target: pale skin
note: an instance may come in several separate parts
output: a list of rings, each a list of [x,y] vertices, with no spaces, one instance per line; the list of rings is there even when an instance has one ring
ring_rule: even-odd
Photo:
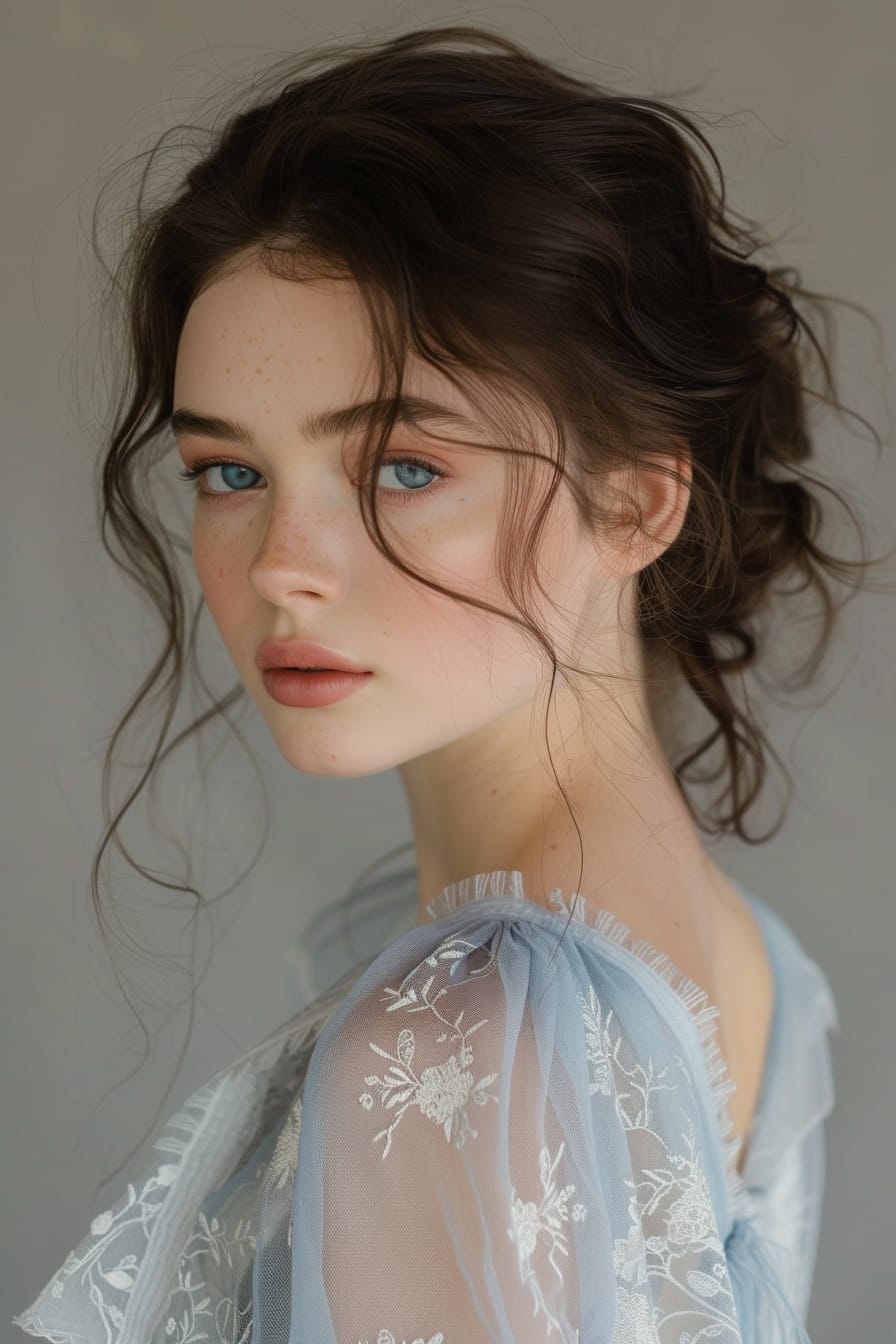
[[[650,719],[632,616],[635,575],[674,541],[684,518],[690,491],[661,473],[645,470],[634,484],[645,518],[641,533],[597,538],[584,530],[565,482],[554,499],[537,566],[550,603],[535,590],[536,616],[563,658],[589,669],[623,674],[623,681],[584,683],[586,717],[568,685],[555,686],[547,723],[551,756],[543,742],[550,673],[541,650],[510,622],[442,596],[395,569],[369,538],[360,513],[353,468],[359,436],[312,440],[299,430],[306,417],[374,395],[371,352],[356,288],[348,281],[293,282],[268,276],[247,256],[245,267],[210,284],[188,311],[177,354],[173,406],[239,421],[253,432],[254,445],[184,433],[177,446],[185,467],[208,455],[231,459],[250,473],[209,468],[194,504],[193,561],[207,606],[238,674],[287,762],[307,774],[355,778],[397,768],[407,799],[419,879],[417,923],[428,922],[427,905],[449,882],[495,869],[520,869],[527,897],[545,906],[550,889],[581,890],[587,903],[611,909],[704,986],[732,1023],[753,1005],[739,1044],[729,1023],[728,1061],[742,1067],[731,1109],[738,1133],[747,1126],[758,1085],[764,1035],[756,1030],[756,996],[771,991],[758,933],[738,893],[706,852],[681,798]],[[445,585],[509,610],[494,563],[506,468],[503,455],[465,446],[488,431],[441,422],[434,427],[395,427],[388,453],[421,455],[446,476],[396,464],[380,467],[379,511],[390,542],[411,564]],[[375,673],[357,693],[324,708],[283,707],[267,693],[254,659],[260,641],[273,636],[307,638],[331,647]],[[411,360],[405,389],[475,420],[475,407],[441,372]],[[583,848],[550,769],[551,759],[575,807]],[[736,947],[737,970],[726,975],[725,954]],[[678,464],[689,480],[687,453]]]

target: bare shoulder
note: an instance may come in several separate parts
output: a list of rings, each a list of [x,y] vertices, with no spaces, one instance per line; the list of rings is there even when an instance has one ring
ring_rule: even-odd
[[[714,962],[710,972],[713,983],[709,991],[719,1009],[720,1044],[728,1065],[728,1075],[736,1081],[736,1088],[728,1100],[735,1133],[742,1136],[748,1132],[760,1095],[775,1004],[775,981],[763,933],[749,904],[727,878],[718,881]]]
[[[751,906],[733,884],[723,876],[717,884],[716,931],[714,978],[730,991],[744,1010],[761,1024],[769,1016],[773,1006],[774,978],[763,933]]]

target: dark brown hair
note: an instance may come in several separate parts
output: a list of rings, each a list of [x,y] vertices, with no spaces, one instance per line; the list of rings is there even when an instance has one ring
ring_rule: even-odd
[[[776,587],[789,575],[821,598],[824,619],[797,686],[812,676],[831,637],[834,605],[823,571],[852,585],[873,561],[838,559],[820,546],[821,505],[811,485],[850,505],[804,468],[812,453],[808,397],[839,409],[826,348],[831,340],[825,297],[802,287],[798,271],[756,258],[768,242],[756,225],[727,206],[719,159],[696,121],[660,98],[625,96],[559,70],[508,38],[471,26],[407,32],[381,44],[333,45],[274,65],[230,109],[162,205],[146,207],[148,173],[173,132],[161,136],[148,155],[122,256],[111,277],[101,320],[119,303],[128,362],[101,465],[101,537],[109,553],[151,599],[167,631],[163,650],[109,741],[103,772],[103,817],[108,821],[110,767],[122,732],[153,691],[165,700],[164,719],[145,771],[106,830],[90,876],[101,929],[98,875],[102,855],[144,785],[183,740],[245,695],[240,683],[162,748],[194,650],[201,600],[190,619],[176,554],[189,551],[149,499],[148,470],[172,447],[168,428],[179,334],[191,304],[204,288],[251,256],[280,277],[352,279],[358,286],[375,344],[380,396],[389,403],[401,393],[406,351],[414,351],[458,383],[468,374],[508,395],[491,409],[497,437],[486,446],[509,455],[509,487],[500,540],[500,572],[511,610],[504,611],[443,587],[407,565],[388,544],[376,516],[376,479],[395,416],[388,412],[363,440],[359,504],[370,538],[399,569],[435,590],[518,623],[540,644],[556,678],[557,653],[530,613],[534,555],[553,497],[565,478],[583,519],[596,533],[640,524],[636,502],[603,501],[599,487],[609,473],[653,463],[676,475],[684,443],[692,471],[686,517],[673,544],[634,576],[645,673],[658,732],[672,737],[671,693],[690,688],[713,724],[674,764],[675,777],[698,826],[756,843],[743,822],[761,789],[769,753],[786,769],[734,687],[765,651],[760,629]],[[688,771],[718,743],[718,761],[700,782],[723,780],[714,809],[701,814],[684,788]],[[525,416],[515,417],[510,401],[547,415],[557,440],[556,458],[526,448]],[[529,458],[548,463],[554,478],[543,498],[534,496]],[[194,886],[162,881],[123,852],[148,879],[206,903]],[[813,357],[823,375],[823,392],[806,385]],[[811,306],[822,316],[823,341],[800,309]],[[562,665],[569,678],[596,674]]]

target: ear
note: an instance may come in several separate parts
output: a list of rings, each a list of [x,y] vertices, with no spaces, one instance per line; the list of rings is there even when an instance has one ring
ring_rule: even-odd
[[[673,543],[682,528],[690,499],[692,475],[691,453],[687,440],[680,437],[675,440],[680,451],[675,458],[659,454],[645,453],[634,476],[627,468],[620,473],[624,480],[613,478],[612,485],[620,499],[619,520],[611,535],[602,539],[603,560],[618,578],[637,572],[649,565]],[[642,514],[640,524],[632,500],[636,498]],[[684,478],[678,481],[674,473]]]

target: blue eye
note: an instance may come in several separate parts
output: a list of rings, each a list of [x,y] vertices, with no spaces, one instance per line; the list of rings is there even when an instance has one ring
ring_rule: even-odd
[[[230,493],[231,489],[236,492],[240,492],[251,485],[251,481],[247,482],[245,478],[247,474],[251,476],[257,473],[239,463],[226,461],[208,462],[204,465],[197,463],[195,467],[181,473],[182,478],[195,479],[213,469],[221,469],[222,473],[230,473],[230,475],[223,474],[222,478],[228,488],[226,491],[215,490],[211,491],[197,489],[198,494],[213,494]]]
[[[178,474],[181,479],[194,483],[195,494],[204,499],[218,499],[242,493],[255,487],[245,481],[246,472],[251,476],[259,475],[254,470],[230,459],[207,458],[198,460],[192,467],[181,470]],[[424,458],[406,454],[386,456],[380,467],[408,468],[425,473],[436,478],[433,482],[419,486],[413,486],[405,490],[386,489],[385,493],[402,502],[422,494],[428,494],[439,487],[435,482],[445,478],[446,473]],[[229,481],[222,475],[226,485],[234,487],[223,490],[211,490],[200,487],[200,480],[208,472],[220,468],[222,473],[229,470],[232,474]]]

